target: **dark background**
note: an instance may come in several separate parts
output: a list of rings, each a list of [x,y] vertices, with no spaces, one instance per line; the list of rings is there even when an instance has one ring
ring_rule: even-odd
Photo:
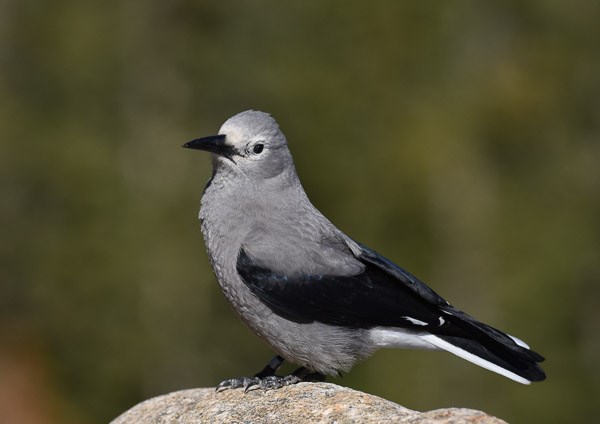
[[[273,354],[237,320],[222,296],[211,272],[196,217],[202,189],[211,172],[208,156],[179,147],[192,138],[214,134],[227,117],[250,108],[271,112],[287,136],[301,178],[312,202],[343,230],[407,268],[460,308],[523,339],[546,357],[547,382],[525,387],[444,353],[383,350],[336,382],[422,410],[453,406],[478,408],[513,422],[592,422],[597,416],[595,405],[600,397],[600,267],[600,5],[592,1],[435,2],[431,1],[176,1],[4,0],[0,2],[0,241],[0,421],[4,423],[104,423],[142,399],[184,388],[212,386],[223,379],[257,372]]]

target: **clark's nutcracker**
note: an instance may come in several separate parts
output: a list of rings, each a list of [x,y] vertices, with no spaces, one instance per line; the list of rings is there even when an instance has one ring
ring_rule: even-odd
[[[232,378],[219,384],[217,390],[242,387],[246,390],[278,388],[301,381],[323,380],[326,374],[338,375],[380,348],[392,347],[445,350],[482,367],[524,384],[545,379],[545,374],[538,364],[545,359],[522,341],[480,322],[451,305],[417,278],[373,250],[349,237],[337,228],[311,204],[298,178],[285,136],[269,113],[245,111],[227,120],[216,135],[189,141],[184,147],[212,152],[213,172],[202,197],[199,217],[211,264],[223,292],[243,321],[278,354],[264,369],[253,377]],[[274,374],[285,360],[302,366],[291,375],[283,377]]]

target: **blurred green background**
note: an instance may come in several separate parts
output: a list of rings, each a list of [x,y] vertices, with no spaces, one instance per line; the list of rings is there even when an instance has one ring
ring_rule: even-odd
[[[600,61],[600,3],[591,1],[436,2],[432,1],[174,1],[4,0],[0,2],[0,184],[1,188],[0,347],[0,423],[105,423],[140,400],[179,389],[212,386],[224,378],[251,374],[261,369],[273,354],[241,324],[223,298],[210,269],[196,216],[203,185],[211,174],[208,156],[179,147],[191,138],[214,134],[227,117],[250,108],[271,112],[287,135],[302,182],[314,204],[344,231],[410,270],[457,306],[487,322],[520,337],[545,356],[548,381],[525,387],[444,353],[383,350],[336,382],[422,410],[453,406],[478,408],[513,422],[593,422],[597,416],[595,405],[600,397]]]

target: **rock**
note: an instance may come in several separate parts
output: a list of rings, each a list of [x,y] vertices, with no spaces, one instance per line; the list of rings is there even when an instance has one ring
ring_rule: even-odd
[[[115,419],[111,424],[150,423],[177,423],[186,424],[209,423],[340,423],[406,423],[417,424],[438,423],[457,424],[461,423],[492,424],[506,423],[499,419],[479,411],[460,408],[441,409],[425,412],[414,411],[379,397],[329,383],[300,383],[272,391],[254,391],[244,394],[242,390],[232,390],[216,393],[214,388],[191,389],[174,392],[147,400],[135,406]]]

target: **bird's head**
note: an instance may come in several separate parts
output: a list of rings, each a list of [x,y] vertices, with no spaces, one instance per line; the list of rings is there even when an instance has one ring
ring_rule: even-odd
[[[200,138],[186,143],[183,147],[208,151],[214,155],[214,165],[217,171],[222,167],[240,172],[247,176],[257,179],[269,179],[277,176],[288,169],[294,171],[293,162],[287,146],[287,142],[276,121],[268,114],[263,112],[250,110],[239,113],[227,120],[221,127],[217,135]]]

